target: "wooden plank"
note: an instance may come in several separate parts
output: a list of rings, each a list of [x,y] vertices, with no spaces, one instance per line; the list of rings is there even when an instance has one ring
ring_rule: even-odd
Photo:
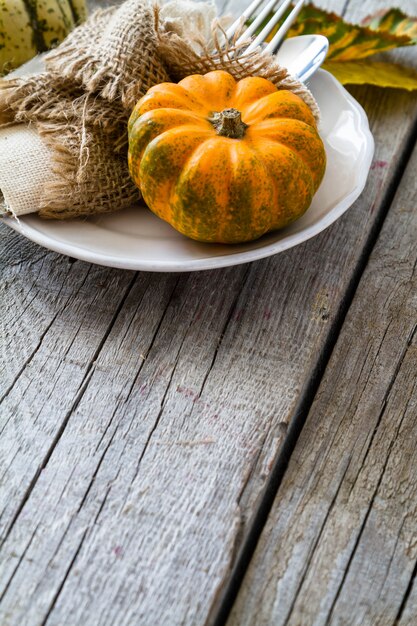
[[[4,402],[2,415],[10,417],[3,434],[1,500],[5,505],[0,575],[2,624],[63,624],[70,614],[74,624],[201,624],[209,617],[219,591],[227,584],[236,556],[269,481],[271,468],[279,455],[287,429],[326,353],[344,306],[344,300],[384,206],[384,198],[396,181],[417,111],[412,95],[388,94],[375,98],[370,90],[361,94],[371,114],[378,145],[377,160],[385,166],[374,168],[365,194],[343,219],[319,237],[292,251],[250,266],[184,276],[132,275],[75,262],[65,279],[65,260],[49,252],[41,259],[30,244],[20,266],[9,266],[9,256],[18,257],[22,239],[13,234],[2,279],[10,282],[9,306],[13,320],[20,309],[18,292],[35,292],[36,314],[28,307],[19,319],[16,333],[32,327],[31,351],[26,351],[26,341],[11,342],[16,356],[8,387],[19,373]],[[43,306],[48,293],[59,295]],[[59,301],[61,287],[68,299]]]
[[[228,626],[300,625],[394,626],[417,565],[417,377],[417,246],[417,215],[415,210],[417,154],[416,148],[356,294],[309,416],[296,447],[229,620]],[[416,624],[416,605],[410,602],[399,624]]]
[[[396,626],[415,626],[416,619],[417,613],[417,585],[416,578],[417,568],[416,568],[409,586],[409,592],[404,599],[403,605],[400,609]]]

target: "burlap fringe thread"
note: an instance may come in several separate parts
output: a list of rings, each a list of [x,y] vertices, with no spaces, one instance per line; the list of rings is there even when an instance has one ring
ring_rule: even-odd
[[[194,40],[200,49],[198,52],[176,33],[164,32],[163,27],[158,24],[158,12],[156,12],[156,25],[159,41],[158,52],[174,81],[178,81],[192,74],[204,74],[211,71],[221,69],[227,71],[237,80],[252,76],[259,76],[269,80],[281,90],[289,90],[295,93],[305,101],[312,111],[317,122],[319,122],[320,114],[316,100],[306,85],[290,75],[287,70],[278,64],[273,56],[265,54],[258,50],[246,55],[242,53],[249,42],[243,40],[238,46],[236,42],[243,32],[238,30],[231,44],[225,44],[225,33],[220,22],[216,22],[213,27],[213,44],[210,48],[205,41]]]
[[[261,76],[270,80],[280,89],[290,89],[304,99],[317,118],[319,113],[315,100],[305,85],[294,79],[270,57],[258,52],[238,57],[236,45],[222,47],[222,25],[216,24],[214,32],[214,48],[209,42],[193,40],[193,47],[174,32],[167,32],[159,17],[159,9],[141,0],[128,0],[123,5],[95,12],[88,21],[74,30],[60,46],[46,56],[46,72],[33,77],[0,82],[0,124],[33,123],[52,152],[55,182],[46,182],[39,213],[43,218],[66,219],[113,211],[129,206],[138,199],[138,191],[130,179],[127,167],[127,122],[134,104],[152,85],[171,80],[177,81],[191,74],[204,73],[216,69],[224,69],[238,79],[253,75]]]

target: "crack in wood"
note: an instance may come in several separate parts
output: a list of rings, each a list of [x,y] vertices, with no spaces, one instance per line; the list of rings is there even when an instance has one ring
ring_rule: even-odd
[[[136,479],[139,472],[139,467],[163,413],[165,401],[171,385],[179,359],[180,354],[193,320],[194,319],[190,318],[188,329],[183,335],[167,385],[161,401],[160,408],[152,428],[148,436],[138,461],[137,467],[131,482],[132,485]],[[229,324],[235,310],[238,301],[244,288],[249,272],[248,266],[241,281],[241,285],[236,294],[231,306],[224,325],[220,335],[220,340],[215,348],[213,358],[201,385],[198,397],[202,395],[206,381],[215,363],[223,337]],[[164,315],[162,317],[158,329],[162,323]],[[198,303],[201,304],[201,297]],[[156,331],[154,338],[156,338],[157,333]],[[192,408],[190,415],[192,415],[193,410]],[[175,288],[172,294],[174,296]],[[166,310],[168,309],[168,304]]]
[[[68,423],[71,416],[78,406],[88,386],[88,383],[92,375],[94,363],[104,344],[122,308],[123,304],[131,290],[136,279],[137,273],[135,273],[126,290],[116,310],[106,331],[86,369],[86,371],[82,379],[75,399],[71,407],[65,416],[46,454],[31,481],[8,527],[5,532],[0,544],[0,547],[4,545],[30,496],[42,471],[46,466]],[[47,330],[52,326],[53,322],[57,317],[57,312]],[[47,331],[42,336],[41,343]],[[80,287],[85,283],[85,279]],[[91,270],[89,268],[87,274]]]
[[[345,466],[339,483],[330,503],[328,510],[327,510],[319,531],[315,540],[310,550],[305,566],[304,570],[297,588],[294,594],[294,598],[284,619],[284,624],[287,624],[294,610],[295,605],[299,596],[316,550],[324,534],[327,523],[334,508],[345,478],[348,471],[351,459],[351,456],[347,457]]]
[[[30,537],[29,541],[26,546],[19,558],[15,568],[12,573],[3,590],[0,594],[0,602],[2,601],[6,594],[21,564],[25,558],[28,551],[32,543],[38,529],[38,524],[36,526]]]
[[[413,361],[414,347],[413,343],[416,333],[416,325],[410,317],[412,317],[414,309],[412,304],[407,305],[407,302],[413,302],[413,285],[407,288],[408,284],[407,275],[402,282],[401,299],[397,306],[389,311],[389,320],[384,319],[384,314],[379,312],[384,310],[383,301],[384,293],[380,292],[376,305],[377,307],[378,317],[382,319],[379,324],[384,324],[384,331],[382,335],[382,339],[375,345],[376,329],[370,339],[373,340],[373,352],[375,352],[375,356],[369,366],[369,372],[365,372],[365,363],[368,359],[370,349],[363,348],[363,363],[359,380],[365,377],[365,382],[361,381],[362,393],[359,398],[355,397],[354,403],[351,401],[351,406],[355,407],[364,404],[365,398],[363,391],[370,380],[371,373],[378,369],[378,362],[383,356],[382,367],[389,362],[389,368],[390,375],[384,383],[384,388],[381,390],[379,404],[380,410],[373,427],[365,455],[363,459],[361,457],[358,472],[356,479],[360,478],[358,474],[363,473],[363,482],[369,481],[368,474],[376,463],[376,458],[371,459],[371,450],[375,458],[375,449],[377,448],[377,435],[381,441],[380,427],[382,429],[382,422],[385,421],[385,432],[389,421],[386,412],[389,405],[392,411],[401,385],[399,379],[400,371],[403,378],[405,376],[404,371],[409,371],[410,365]],[[389,477],[385,477],[389,466],[391,473],[395,467],[398,473],[398,463],[393,457],[393,452],[395,448],[398,455],[398,441],[400,437],[407,414],[408,414],[408,423],[410,426],[410,418],[415,400],[415,382],[405,399],[401,398],[401,404],[406,406],[397,417],[393,431],[390,435],[388,449],[380,453],[384,455],[381,469],[378,468],[378,473],[376,482],[376,486],[372,489],[369,500],[364,497],[367,505],[358,533],[353,525],[352,528],[352,534],[355,540],[353,546],[349,551],[348,558],[346,563],[339,564],[338,570],[342,575],[341,580],[337,582],[337,587],[334,591],[326,587],[326,582],[322,580],[323,594],[320,599],[314,598],[319,604],[315,618],[326,619],[326,624],[335,623],[339,623],[345,615],[346,606],[348,599],[345,582],[352,571],[354,560],[355,562],[355,573],[358,574],[358,559],[356,559],[360,545],[363,551],[363,538],[367,529],[367,540],[369,545],[371,530],[367,528],[371,513],[377,515],[379,510],[383,505],[376,506],[376,500],[384,498],[380,493],[383,482],[385,491],[389,488]],[[292,586],[289,590],[287,580],[287,592],[291,601],[291,609],[292,613],[287,613],[285,619],[282,612],[287,609],[282,606],[279,607],[279,624],[293,624],[298,623],[301,615],[308,621],[311,616],[311,611],[315,609],[305,605],[313,594],[312,587],[314,586],[313,575],[315,570],[319,576],[322,567],[327,574],[326,562],[318,564],[318,559],[322,558],[328,560],[332,558],[339,559],[343,556],[344,561],[346,547],[343,542],[341,547],[333,535],[337,530],[334,526],[326,534],[324,530],[325,527],[322,522],[319,527],[316,521],[313,534],[314,544],[313,548],[308,544],[302,548],[303,560],[304,567],[304,559],[308,559],[308,565],[300,576],[297,571],[294,577],[297,582],[297,587],[295,593]],[[256,566],[254,561],[252,563],[251,576],[242,591],[240,598],[241,602],[233,614],[233,618],[230,622],[230,626],[241,623],[249,624],[249,618],[254,616],[253,609],[254,604],[250,599],[250,594],[255,594],[258,599],[260,610],[264,601],[266,592],[265,589],[267,586],[269,596],[268,601],[272,603],[275,591],[277,598],[283,598],[283,591],[276,591],[278,584],[278,574],[284,575],[283,570],[285,563],[275,563],[276,571],[273,570],[270,575],[271,579],[265,585],[263,580],[259,580],[261,575],[259,571],[256,579],[256,567],[268,568],[268,563],[271,568],[271,562],[268,558],[266,565],[261,565],[259,560],[261,556],[266,554],[268,544],[265,539],[262,545],[262,549],[257,556]],[[361,317],[358,313],[358,301],[356,301],[355,314],[359,319],[353,327],[352,324],[352,317],[344,327],[344,331],[339,339],[339,343],[336,361],[331,370],[331,374],[327,376],[331,380],[331,384],[323,378],[327,385],[334,384],[334,379],[337,373],[337,366],[342,367],[341,362],[342,356],[347,354],[347,349],[341,350],[342,341],[346,343],[350,333],[354,335],[356,328],[361,325]],[[278,618],[278,605],[271,605],[275,608],[269,608],[262,613],[261,624],[272,623]],[[387,361],[391,355],[391,350],[390,346],[395,342],[395,331],[398,332],[398,328],[402,328],[404,335],[407,331],[408,335],[401,337],[401,342],[395,353],[395,360],[391,361]],[[282,508],[279,516],[279,508],[275,507],[274,514],[266,530],[266,538],[273,532],[271,524],[276,523],[282,523],[282,518],[286,516]],[[346,489],[349,484],[348,475],[350,460],[343,473],[343,478],[339,478],[340,465],[339,463],[337,476],[338,484],[338,491],[342,488],[342,482],[346,483],[343,486]],[[393,280],[387,272],[383,272],[384,280],[388,287],[385,287],[385,292],[389,293],[394,300],[397,301],[397,296],[392,294],[392,286],[389,282]],[[401,224],[396,228],[402,233],[407,232],[407,235],[402,235],[405,240],[406,250],[410,249],[410,243],[412,238],[412,234],[406,230],[406,222],[405,220],[402,232],[401,229]],[[328,554],[325,547],[326,541],[330,537],[338,548],[339,552],[335,554]],[[388,564],[385,570],[387,572],[391,566],[399,537],[399,530],[392,551],[390,545],[390,554],[388,560]],[[355,298],[361,297],[365,301],[363,306],[367,304],[367,300],[364,296],[364,287],[358,284],[355,294]],[[309,589],[301,594],[303,584],[307,577],[307,568],[310,567],[309,578]],[[367,274],[362,280],[367,280],[373,282],[378,274],[379,266],[374,263],[373,267],[374,277],[373,281]],[[355,502],[359,492],[365,488],[358,485],[354,499],[352,495],[353,489],[351,488],[347,497]],[[313,493],[314,486],[307,485],[305,488],[306,492],[311,495],[308,501],[309,502],[314,500]],[[312,534],[308,527],[308,520],[300,520],[301,528],[304,528],[307,533]],[[288,534],[294,544],[293,549],[298,551],[297,541],[302,542],[295,537],[293,538],[289,530]],[[344,415],[346,416],[344,430],[346,435],[347,416],[353,411],[343,407]],[[391,226],[387,225],[384,234],[386,242],[387,232],[390,232],[390,236],[394,236],[391,221]],[[318,400],[319,393],[315,399],[315,404],[323,409],[324,400]],[[327,566],[330,570],[333,577],[335,576],[335,564],[333,565],[329,562]],[[403,327],[398,320],[398,306],[403,316]],[[401,237],[397,235],[398,241],[398,247],[394,252],[399,255],[398,248],[401,248],[402,241]],[[340,599],[344,591],[344,598],[345,602],[344,609],[340,609]],[[330,595],[333,595],[330,607],[326,609],[326,602]],[[325,518],[329,519],[331,508],[335,507],[335,500],[334,498],[332,504]],[[314,411],[315,424],[317,424],[318,414],[319,408]],[[355,385],[349,384],[354,390],[358,383],[355,370],[353,369],[356,381]],[[341,514],[346,516],[345,505],[340,506]],[[384,245],[380,242],[377,252],[380,255]],[[278,541],[277,537],[274,534],[274,539],[270,540],[270,548],[273,549],[272,541]],[[291,518],[294,522],[295,511],[291,516],[287,518],[291,524]],[[357,350],[352,353],[351,360],[356,359]],[[253,582],[256,580],[256,584],[255,589],[251,586],[249,581]],[[291,469],[291,475],[294,475],[295,468],[294,463]],[[319,479],[320,473],[324,471],[317,469],[317,480]],[[409,164],[408,171],[408,178],[412,168],[412,164]],[[290,492],[288,481],[285,485],[288,494]],[[398,204],[401,200],[397,200],[394,204],[398,212]],[[406,595],[411,593],[410,588],[411,583],[410,581]],[[288,498],[280,505],[285,508],[285,503],[288,503]],[[341,422],[339,422],[336,428],[337,432],[341,427]],[[305,438],[302,444],[308,451]],[[404,526],[405,517],[401,522],[400,529]],[[282,533],[277,536],[284,541],[282,535],[286,533]],[[348,589],[352,589],[352,581],[350,581]],[[330,434],[334,428],[328,426]],[[395,263],[395,257],[388,262]],[[331,399],[329,386],[327,394]],[[330,462],[323,467],[331,467]],[[395,288],[397,288],[398,280],[396,276],[396,281]],[[410,306],[409,316],[407,321],[407,313]],[[405,605],[404,600],[402,606],[401,613]],[[379,588],[381,589],[384,583],[382,581]],[[247,612],[250,605],[252,612]],[[329,447],[332,446],[332,441],[329,441]],[[391,489],[395,490],[395,485],[392,485]],[[410,529],[408,529],[408,538],[410,535]],[[353,344],[356,345],[357,341],[353,340]],[[311,561],[313,556],[316,562]],[[220,624],[226,623],[223,619]],[[352,452],[356,446],[351,447]],[[412,323],[411,330],[408,326]],[[393,326],[395,320],[397,326]],[[333,450],[333,458],[336,452]],[[314,467],[310,470],[314,473]],[[294,610],[297,603],[297,611]],[[339,392],[336,387],[335,393]],[[395,395],[393,396],[395,384]],[[410,482],[410,478],[408,475],[408,482]],[[332,484],[333,480],[327,482]],[[272,560],[272,566],[274,569],[274,564]],[[373,309],[369,309],[371,314]],[[388,348],[384,345],[388,343]],[[372,470],[374,475],[376,470]],[[319,545],[321,545],[321,549],[319,551]],[[364,557],[362,553],[362,563]],[[357,619],[360,620],[359,613]],[[342,383],[340,381],[338,388]],[[375,524],[375,518],[372,523]],[[394,245],[390,242],[391,247]],[[330,452],[328,457],[331,458]],[[402,549],[404,551],[404,543]],[[326,617],[323,613],[326,612]],[[241,622],[238,621],[241,617]],[[318,488],[320,493],[320,486]],[[366,623],[361,621],[360,623]],[[402,439],[406,436],[405,434]]]
[[[236,310],[237,305],[241,297],[243,291],[247,282],[250,270],[250,263],[246,269],[242,279],[240,288],[237,292],[235,297],[233,301],[226,319],[222,329],[219,335],[219,340],[216,346],[211,362],[203,379],[199,393],[199,397],[201,397],[203,393],[205,386],[210,374],[212,371],[215,363],[222,343],[227,329],[233,316]]]
[[[47,334],[60,314],[61,314],[67,304],[67,300],[64,305],[57,311],[50,322],[47,326],[43,333],[42,333],[36,346],[17,373],[14,379],[4,393],[0,398],[0,405],[10,393],[17,382],[25,370],[30,364],[41,346]],[[64,286],[63,283],[57,297],[58,298]],[[0,432],[0,435],[3,431],[3,428]],[[5,425],[7,425],[7,421]]]
[[[171,295],[168,300],[167,304],[154,333],[148,349],[150,351],[157,336],[161,325],[164,318],[173,294],[179,282],[179,277],[172,290]],[[120,405],[119,401],[115,403],[115,407],[99,441],[96,446],[95,451],[97,452],[104,439]],[[129,388],[124,399],[123,404],[127,403],[131,395],[133,389],[137,382],[139,376],[144,364],[144,360],[142,360]],[[126,331],[124,334],[122,341],[123,342],[127,335],[129,329],[133,322],[146,293],[147,289],[145,289],[140,299]],[[118,396],[120,398],[122,394],[122,390]]]
[[[68,567],[56,593],[55,594],[52,601],[47,609],[45,617],[40,624],[40,626],[46,626],[50,616],[57,602],[61,592],[64,587],[66,581],[73,567],[80,552],[88,532],[88,528],[83,532],[82,538]]]
[[[405,592],[400,606],[395,619],[393,626],[395,626],[400,623],[400,622],[405,610],[412,591],[417,579],[417,559],[407,587]]]
[[[342,579],[338,587],[329,611],[325,626],[329,626],[338,600],[347,577],[356,552],[359,545],[370,514],[374,507],[374,503],[384,477],[391,455],[393,447],[401,427],[407,409],[405,409],[390,443],[388,449],[380,475],[374,491],[368,505],[366,513],[357,536],[352,550],[344,570]],[[378,424],[380,423],[386,408],[385,404],[378,419]],[[373,439],[378,427],[377,425],[374,432]],[[365,460],[361,466],[365,467]]]

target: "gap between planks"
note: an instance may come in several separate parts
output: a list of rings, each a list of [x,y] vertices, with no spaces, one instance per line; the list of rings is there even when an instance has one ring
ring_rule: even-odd
[[[347,288],[346,295],[331,327],[328,339],[319,358],[317,368],[302,394],[300,403],[295,411],[263,496],[260,502],[250,530],[238,553],[228,584],[214,605],[206,623],[209,626],[225,626],[262,532],[287,469],[289,461],[302,431],[313,402],[322,381],[324,373],[329,362],[340,333],[373,249],[377,241],[392,202],[400,184],[417,138],[417,123],[416,123],[403,157],[400,162],[395,176],[388,190],[379,218],[376,222],[361,256],[357,267]],[[394,382],[394,377],[391,386]]]
[[[260,541],[250,562],[246,562],[246,577],[243,586],[239,584],[237,604],[232,606],[235,597],[229,597],[217,622],[231,626],[254,623],[256,607],[261,611],[256,618],[259,624],[295,625],[304,619],[306,624],[334,625],[393,626],[398,623],[410,626],[415,623],[416,613],[408,608],[415,585],[417,562],[412,560],[413,538],[408,528],[408,543],[410,547],[407,568],[412,570],[408,582],[404,571],[402,583],[404,596],[399,596],[395,587],[380,606],[383,600],[372,595],[361,597],[351,580],[361,581],[360,576],[368,578],[377,586],[378,578],[372,566],[377,558],[378,542],[372,553],[369,527],[371,515],[377,516],[376,500],[383,483],[390,485],[387,475],[388,464],[399,474],[392,452],[395,444],[398,461],[400,465],[398,437],[403,428],[403,422],[408,412],[408,424],[412,423],[412,403],[416,406],[415,384],[413,397],[412,373],[415,372],[416,337],[417,325],[412,304],[413,287],[415,280],[416,264],[400,267],[401,260],[407,261],[412,252],[413,234],[417,221],[414,215],[414,228],[404,219],[404,225],[400,220],[401,212],[408,210],[408,215],[413,216],[411,200],[415,183],[412,173],[417,162],[417,146],[405,174],[405,183],[399,190],[393,204],[393,214],[388,215],[376,247],[357,290],[358,297],[354,301],[348,312],[348,326],[344,325],[324,377],[320,393],[315,397],[307,423],[309,431],[302,431],[294,462],[290,462],[287,473],[282,474],[280,483],[285,489],[275,501],[266,524],[261,530]],[[338,485],[331,502],[327,504],[324,488],[320,489],[321,479],[326,472],[326,466],[315,469],[320,463],[318,454],[319,446],[323,447],[324,435],[319,435],[317,442],[311,434],[319,429],[319,416],[323,417],[323,427],[332,435],[331,419],[337,422],[330,403],[334,393],[341,396],[340,383],[338,388],[336,376],[349,359],[345,348],[341,355],[343,342],[348,344],[347,337],[360,337],[357,331],[368,308],[361,310],[363,300],[367,305],[367,298],[379,303],[374,315],[383,317],[377,329],[383,328],[382,338],[370,336],[370,344],[380,342],[374,352],[373,363],[368,373],[363,374],[370,350],[362,357],[363,365],[357,377],[366,379],[360,397],[354,400],[355,413],[364,415],[364,422],[368,416],[370,423],[366,450],[356,471],[358,476],[364,467],[373,467],[376,461],[367,459],[371,452],[375,458],[375,447],[381,438],[380,427],[383,421],[390,421],[386,414],[389,406],[392,413],[404,409],[396,422],[379,474],[366,505],[367,509],[363,516],[342,570],[338,572],[340,579],[330,601],[325,596],[331,594],[326,585],[334,587],[334,573],[343,554],[338,537],[343,535],[342,518],[347,526],[345,504],[357,487],[357,479],[351,484],[349,492],[346,496],[347,486],[352,479],[347,477],[348,470],[352,475],[352,457],[356,448],[349,435],[350,421],[346,416],[344,428],[338,436],[346,443],[348,454],[336,474],[341,474],[337,479]],[[372,423],[372,399],[362,394],[372,390],[369,380],[375,369],[383,347],[385,352],[385,361],[391,360],[389,351],[387,357],[386,336],[394,334],[390,327],[397,320],[394,308],[385,328],[384,307],[379,292],[380,286],[377,280],[381,274],[382,296],[386,293],[397,302],[397,297],[391,294],[398,285],[399,295],[397,308],[404,317],[405,332],[409,326],[408,336],[398,335],[396,361],[391,362],[392,372],[390,377],[384,379],[384,392],[378,400],[380,411]],[[296,540],[302,543],[298,537],[311,536],[307,559],[307,546],[302,552],[297,548],[297,558],[303,566],[303,573],[298,574],[297,587],[291,579],[291,570],[295,565]],[[315,499],[321,497],[326,512],[322,522],[316,524],[316,530],[311,522],[314,489],[317,493]],[[296,481],[306,481],[306,496],[300,495],[303,507],[290,503],[291,492],[295,489]],[[397,543],[403,527],[403,521],[390,557],[380,558],[382,567],[389,571],[397,548]],[[408,508],[404,503],[405,515],[413,516],[413,500],[408,497]],[[300,478],[297,471],[302,457],[308,460]],[[345,375],[343,386],[352,388],[353,382]],[[411,459],[408,482],[413,483],[413,464]],[[331,541],[334,545],[333,551],[326,553],[325,545]],[[326,567],[332,572],[333,580],[325,580]],[[379,509],[383,511],[387,505],[380,495]],[[407,570],[401,560],[396,566],[397,570]],[[333,441],[327,442],[325,451],[332,450]],[[402,553],[407,545],[407,535],[402,541]],[[397,505],[396,515],[401,515],[402,507]],[[407,381],[406,371],[411,372],[411,380]],[[314,483],[309,486],[309,477],[315,477]],[[367,532],[368,550],[366,553],[365,532]],[[402,398],[403,408],[399,399],[402,392],[407,395]],[[309,458],[315,459],[315,465],[309,465]],[[354,605],[348,602],[353,597],[357,598]],[[386,527],[379,525],[380,535]],[[391,397],[397,393],[397,402]],[[331,482],[331,469],[327,473]],[[308,506],[310,513],[303,513]],[[388,240],[393,236],[395,244]],[[390,578],[397,579],[394,572]],[[357,556],[361,547],[362,556]],[[397,228],[398,239],[394,239]],[[388,260],[383,263],[385,253]],[[286,512],[291,509],[289,519]],[[413,441],[411,432],[408,440]],[[404,202],[408,209],[402,209]],[[394,224],[397,218],[400,226]],[[332,452],[326,452],[329,459]],[[339,495],[343,488],[344,496]],[[231,611],[230,620],[226,619]],[[394,275],[390,276],[391,267]],[[277,546],[283,547],[278,552]],[[414,481],[417,476],[414,470]],[[394,489],[400,486],[396,483]],[[403,561],[408,559],[403,555]],[[347,397],[342,399],[346,403]]]

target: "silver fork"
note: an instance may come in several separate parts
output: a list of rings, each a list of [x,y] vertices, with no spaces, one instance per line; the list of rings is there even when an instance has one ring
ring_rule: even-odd
[[[252,17],[264,0],[254,0],[243,13],[226,31],[226,39],[230,42],[240,44],[252,37],[269,14],[275,9],[275,13],[257,36],[247,47],[243,49],[241,54],[245,55],[260,47],[267,53],[274,54],[279,50],[287,33],[299,14],[306,0],[298,0],[294,7],[275,34],[269,43],[265,41],[272,32],[293,0],[269,0],[254,20],[242,34],[234,41],[236,34],[241,28],[245,21]],[[284,65],[291,74],[304,81],[311,77],[320,66],[324,60],[328,50],[329,43],[327,39],[321,35],[306,35],[295,38],[297,42],[292,39],[285,42],[287,48],[292,50],[290,62]]]
[[[276,12],[258,35],[245,50],[245,54],[249,53],[259,46],[266,43],[266,39],[276,26],[293,0],[270,0],[256,18],[235,42],[237,44],[241,43],[246,40],[255,33],[266,17],[276,8]],[[303,6],[306,0],[298,0],[293,9],[272,39],[264,48],[265,52],[273,54],[276,53],[289,29],[295,21]],[[262,3],[264,0],[254,0],[241,15],[226,31],[226,37],[228,41],[232,41],[236,33],[241,27],[243,23],[251,17]]]

